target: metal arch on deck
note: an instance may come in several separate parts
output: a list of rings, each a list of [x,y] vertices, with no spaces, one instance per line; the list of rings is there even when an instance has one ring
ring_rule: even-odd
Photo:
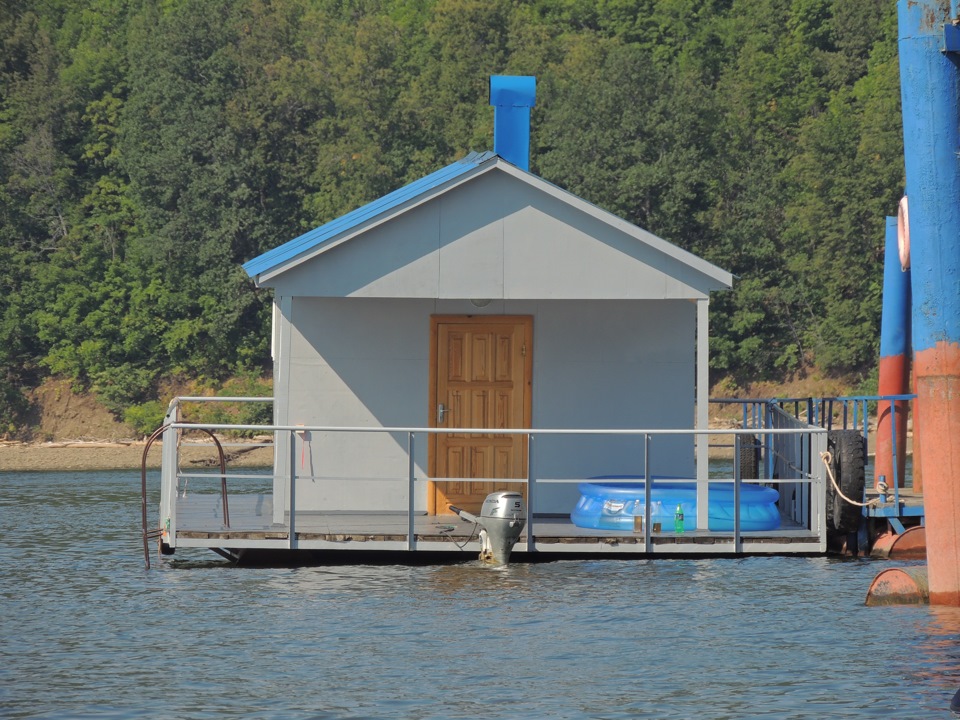
[[[165,424],[152,433],[145,445],[141,460],[142,527],[144,555],[146,569],[150,569],[150,558],[149,541],[155,539],[162,539],[167,530],[162,525],[156,529],[149,530],[147,514],[147,470],[146,466],[148,453],[154,443],[171,425]],[[221,475],[221,491],[224,522],[226,527],[230,528],[228,497],[226,479],[226,461],[222,445],[212,430],[198,426],[197,430],[207,433],[213,440],[217,448]]]

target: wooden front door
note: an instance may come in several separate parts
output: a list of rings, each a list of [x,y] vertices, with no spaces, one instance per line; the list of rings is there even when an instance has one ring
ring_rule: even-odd
[[[526,316],[433,316],[431,331],[431,426],[443,428],[529,428],[531,412],[532,338],[532,317]],[[444,479],[431,482],[428,491],[428,511],[432,514],[448,514],[450,504],[476,514],[489,493],[500,490],[514,490],[526,495],[525,484],[497,482],[501,478],[526,478],[527,445],[526,436],[494,433],[453,433],[433,435],[430,460],[431,477]]]

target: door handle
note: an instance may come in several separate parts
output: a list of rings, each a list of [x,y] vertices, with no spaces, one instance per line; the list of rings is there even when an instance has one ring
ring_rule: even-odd
[[[439,403],[437,410],[437,421],[438,425],[443,423],[447,409],[443,403]]]

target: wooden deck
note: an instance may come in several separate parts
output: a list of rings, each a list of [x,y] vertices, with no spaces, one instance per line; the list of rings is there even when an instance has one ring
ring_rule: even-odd
[[[459,553],[478,554],[480,549],[476,526],[455,516],[416,515],[413,519],[414,538],[408,539],[408,515],[402,512],[353,513],[349,512],[297,513],[293,539],[286,525],[273,523],[272,501],[270,495],[230,495],[230,528],[224,525],[220,496],[216,494],[196,494],[177,500],[176,546],[230,549],[357,551]],[[649,548],[642,533],[582,528],[573,525],[568,517],[535,517],[531,537],[527,527],[514,549],[514,553],[632,555],[637,556],[695,554],[808,554],[825,552],[816,533],[784,520],[781,528],[774,531],[741,533],[739,547],[733,534],[700,530],[683,533],[663,532],[651,535]]]

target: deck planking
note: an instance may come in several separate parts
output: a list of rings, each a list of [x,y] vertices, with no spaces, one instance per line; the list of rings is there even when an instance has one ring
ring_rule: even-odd
[[[220,494],[196,494],[177,500],[176,544],[197,547],[326,548],[344,550],[384,549],[394,551],[480,551],[476,525],[451,515],[433,516],[418,514],[413,519],[414,538],[411,550],[408,540],[408,515],[404,512],[297,512],[294,543],[290,538],[287,525],[273,523],[272,497],[263,494],[231,495],[229,499],[230,527],[224,523]],[[567,517],[534,517],[532,533],[536,551],[553,553],[600,552],[646,554],[645,536],[641,533],[576,527]],[[817,533],[784,519],[782,528],[774,531],[740,533],[740,552],[763,552],[804,553],[820,551]],[[665,553],[736,552],[734,533],[695,530],[683,533],[665,532],[650,535],[651,551]],[[514,550],[519,553],[528,548],[528,533],[526,528]]]

